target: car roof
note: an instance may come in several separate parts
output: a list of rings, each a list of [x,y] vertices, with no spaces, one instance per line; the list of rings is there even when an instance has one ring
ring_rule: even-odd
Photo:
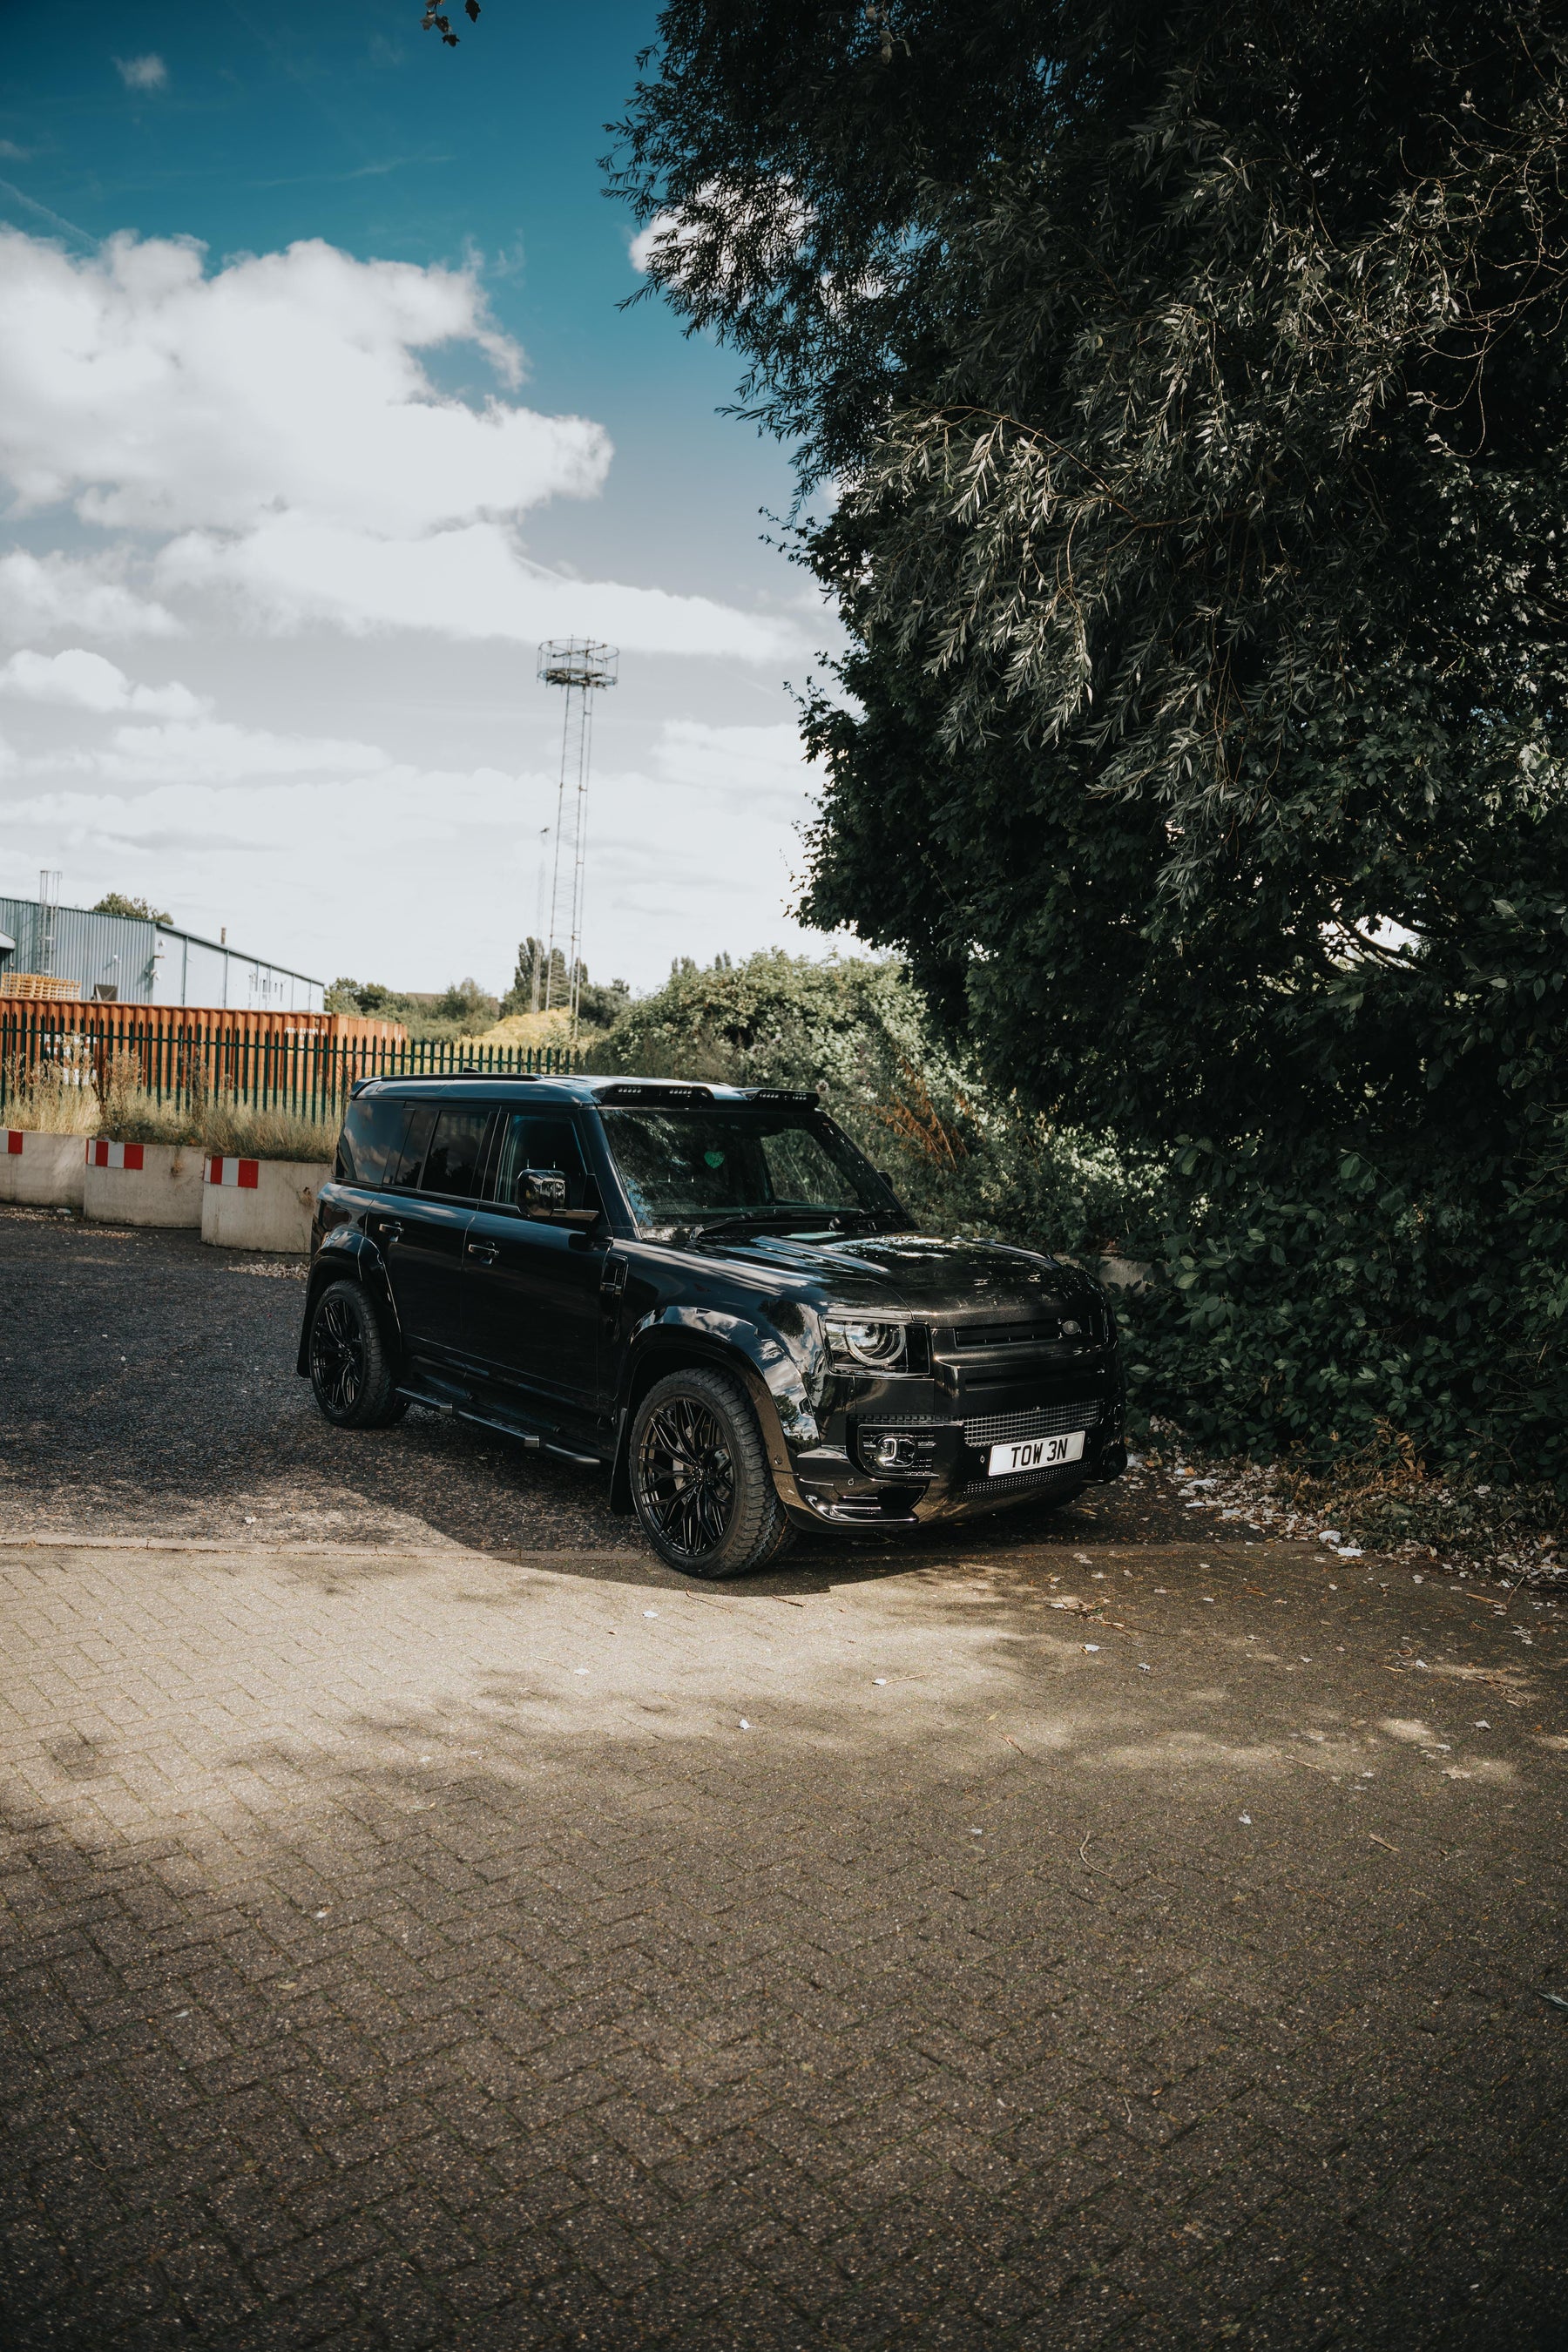
[[[355,1099],[370,1095],[435,1100],[472,1099],[477,1090],[518,1091],[520,1099],[537,1104],[580,1103],[673,1108],[710,1102],[730,1106],[819,1108],[815,1091],[763,1087],[740,1087],[710,1080],[688,1080],[607,1075],[577,1076],[458,1070],[432,1076],[403,1075],[361,1079],[353,1089]]]

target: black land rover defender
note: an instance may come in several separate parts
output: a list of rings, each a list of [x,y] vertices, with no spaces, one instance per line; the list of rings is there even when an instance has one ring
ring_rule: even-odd
[[[1094,1281],[1047,1254],[916,1233],[883,1179],[807,1093],[641,1079],[475,1077],[362,1081],[349,1104],[332,1181],[320,1192],[299,1363],[328,1420],[346,1428],[390,1423],[416,1402],[611,1473],[612,1505],[636,1513],[666,1562],[703,1578],[727,1577],[776,1559],[796,1530],[907,1526],[1043,1497],[1058,1503],[1124,1469],[1121,1380],[1112,1317]]]

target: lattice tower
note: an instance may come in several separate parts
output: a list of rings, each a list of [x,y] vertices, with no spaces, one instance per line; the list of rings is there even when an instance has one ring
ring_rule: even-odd
[[[578,1031],[587,835],[587,806],[594,695],[616,684],[618,649],[598,641],[573,639],[546,641],[539,648],[538,676],[542,681],[563,688],[565,704],[550,899],[550,919],[545,967],[544,1009],[560,1001],[555,967],[556,951],[564,945],[564,981],[574,1043]]]

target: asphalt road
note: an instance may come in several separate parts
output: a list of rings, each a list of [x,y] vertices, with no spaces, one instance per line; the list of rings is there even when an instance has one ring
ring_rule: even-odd
[[[415,1427],[344,1448],[261,1344],[290,1346],[298,1285],[226,1269],[178,1237],[130,1242],[0,1219],[6,1363],[0,1364],[0,2336],[32,2347],[1561,2347],[1568,2339],[1568,1958],[1562,1928],[1568,1729],[1555,1606],[1215,1528],[1173,1540],[1155,1500],[1107,1498],[1125,1524],[1003,1522],[956,1546],[817,1552],[744,1585],[692,1589],[602,1518],[595,1484]]]

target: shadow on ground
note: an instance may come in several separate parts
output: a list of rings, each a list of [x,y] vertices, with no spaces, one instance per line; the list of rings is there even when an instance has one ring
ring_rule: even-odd
[[[302,1282],[258,1274],[246,1254],[211,1250],[188,1233],[104,1228],[34,1213],[0,1212],[0,1265],[7,1307],[0,1339],[0,1523],[7,1533],[112,1533],[273,1542],[426,1543],[434,1538],[489,1549],[574,1549],[647,1555],[637,1523],[608,1511],[607,1479],[417,1408],[394,1431],[339,1432],[323,1423],[294,1369],[303,1297]],[[1062,1513],[1036,1507],[971,1523],[963,1532],[965,1549],[982,1553],[1026,1540],[1132,1539],[1157,1530],[1186,1532],[1179,1508],[1124,1486],[1094,1490]],[[791,1558],[900,1562],[952,1550],[952,1536],[931,1530],[901,1537],[857,1535]]]
[[[54,1549],[6,1561],[5,2129],[0,2175],[8,2344],[32,2347],[533,2346],[850,2347],[1556,2347],[1568,2322],[1562,2224],[1567,2027],[1539,1990],[1560,1980],[1561,1761],[1536,1725],[1549,1689],[1467,1598],[1322,1594],[1318,1565],[1271,1557],[1218,1587],[1187,1546],[1075,1621],[1049,1553],[1002,1578],[962,1564],[784,1599],[752,1587],[651,1599],[644,1578],[593,1581],[462,1555],[384,1565]],[[1270,1617],[1268,1664],[1240,1657],[1247,1624],[1279,1601],[1293,1632]],[[1388,1661],[1411,1622],[1446,1683]],[[1078,1575],[1077,1598],[1122,1575],[1100,1552]],[[1496,1716],[1490,1744],[1459,1713]]]

